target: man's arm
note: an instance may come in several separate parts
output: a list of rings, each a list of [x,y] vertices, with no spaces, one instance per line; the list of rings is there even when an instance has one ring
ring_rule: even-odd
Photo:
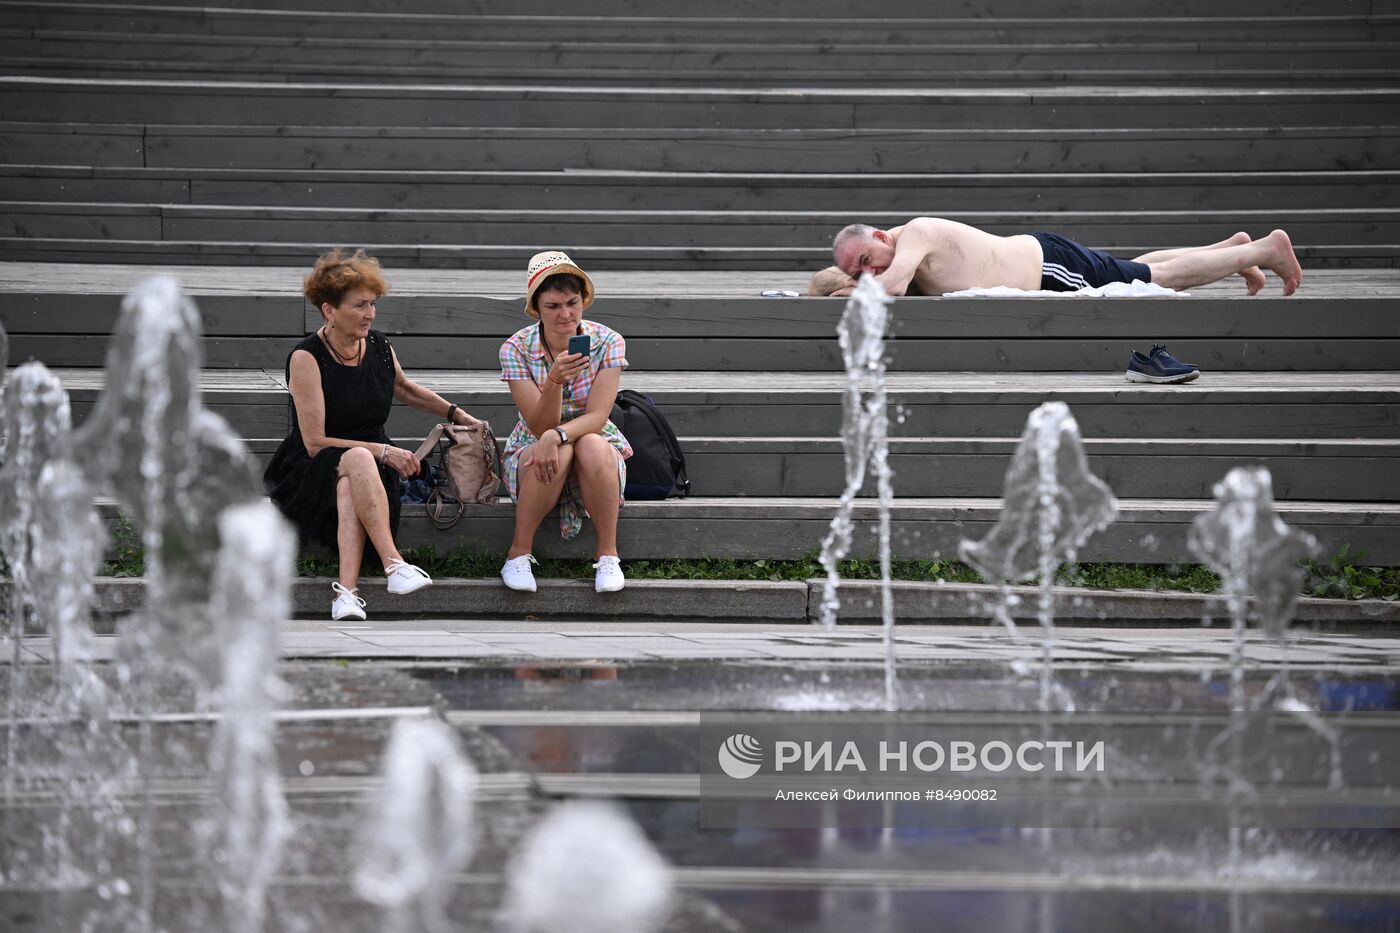
[[[890,265],[877,279],[886,292],[894,297],[906,295],[910,284],[932,248],[932,241],[924,218],[916,218],[900,228],[895,254]]]

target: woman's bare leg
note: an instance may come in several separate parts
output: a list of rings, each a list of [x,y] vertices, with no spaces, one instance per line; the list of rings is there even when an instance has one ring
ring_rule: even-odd
[[[387,498],[373,454],[366,448],[352,448],[342,455],[339,470],[341,476],[348,478],[355,514],[385,566],[403,559],[394,542],[390,528]]]
[[[339,476],[336,481],[338,524],[337,538],[339,561],[339,583],[348,590],[356,590],[365,548],[365,531],[358,518],[351,489],[351,480],[346,476]]]
[[[596,557],[607,555],[618,556],[616,533],[620,506],[617,464],[617,455],[614,449],[600,434],[589,434],[575,441],[576,472],[584,504],[594,525],[596,540]]]
[[[531,553],[535,533],[542,520],[557,503],[569,475],[573,462],[573,448],[569,445],[562,445],[559,449],[559,468],[552,483],[542,483],[535,475],[533,468],[523,466],[519,467],[513,539],[507,554],[507,560]],[[527,453],[521,453],[522,461]]]

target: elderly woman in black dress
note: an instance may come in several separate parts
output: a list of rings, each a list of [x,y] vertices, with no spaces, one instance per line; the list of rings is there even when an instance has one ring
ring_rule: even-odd
[[[433,582],[423,570],[405,561],[394,542],[399,513],[401,479],[418,474],[420,466],[412,451],[394,446],[384,430],[393,400],[463,425],[473,420],[466,412],[405,376],[387,338],[371,328],[376,314],[376,300],[389,289],[377,260],[360,250],[346,257],[337,248],[320,257],[304,284],[304,295],[322,314],[325,324],[298,344],[288,358],[287,378],[295,409],[291,432],[280,446],[264,474],[264,485],[270,497],[297,527],[302,539],[336,547],[339,553],[339,580],[333,583],[332,620],[365,619],[364,602],[356,592],[367,536],[383,562],[390,594],[409,594]]]

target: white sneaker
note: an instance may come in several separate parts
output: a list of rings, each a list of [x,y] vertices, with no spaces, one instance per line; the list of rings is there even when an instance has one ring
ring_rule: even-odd
[[[595,579],[595,591],[600,593],[621,591],[625,585],[625,578],[620,566],[620,558],[612,555],[599,556],[597,563],[592,564],[596,570]]]
[[[431,585],[432,581],[428,574],[418,567],[401,561],[391,562],[390,566],[386,567],[388,593],[396,595],[406,595]]]
[[[365,600],[356,595],[358,590],[347,589],[337,581],[331,585],[334,592],[338,594],[334,599],[331,606],[331,616],[334,622],[347,619],[366,620],[366,614],[364,610]]]
[[[501,576],[503,581],[508,588],[518,591],[535,592],[537,587],[530,565],[539,563],[530,553],[516,558],[507,560],[501,569]]]

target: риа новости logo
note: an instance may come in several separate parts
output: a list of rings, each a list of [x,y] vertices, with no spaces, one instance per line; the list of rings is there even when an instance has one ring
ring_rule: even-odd
[[[759,741],[747,734],[737,733],[725,740],[718,752],[718,760],[721,768],[725,774],[734,779],[743,780],[751,777],[761,769],[763,758],[763,750]]]

